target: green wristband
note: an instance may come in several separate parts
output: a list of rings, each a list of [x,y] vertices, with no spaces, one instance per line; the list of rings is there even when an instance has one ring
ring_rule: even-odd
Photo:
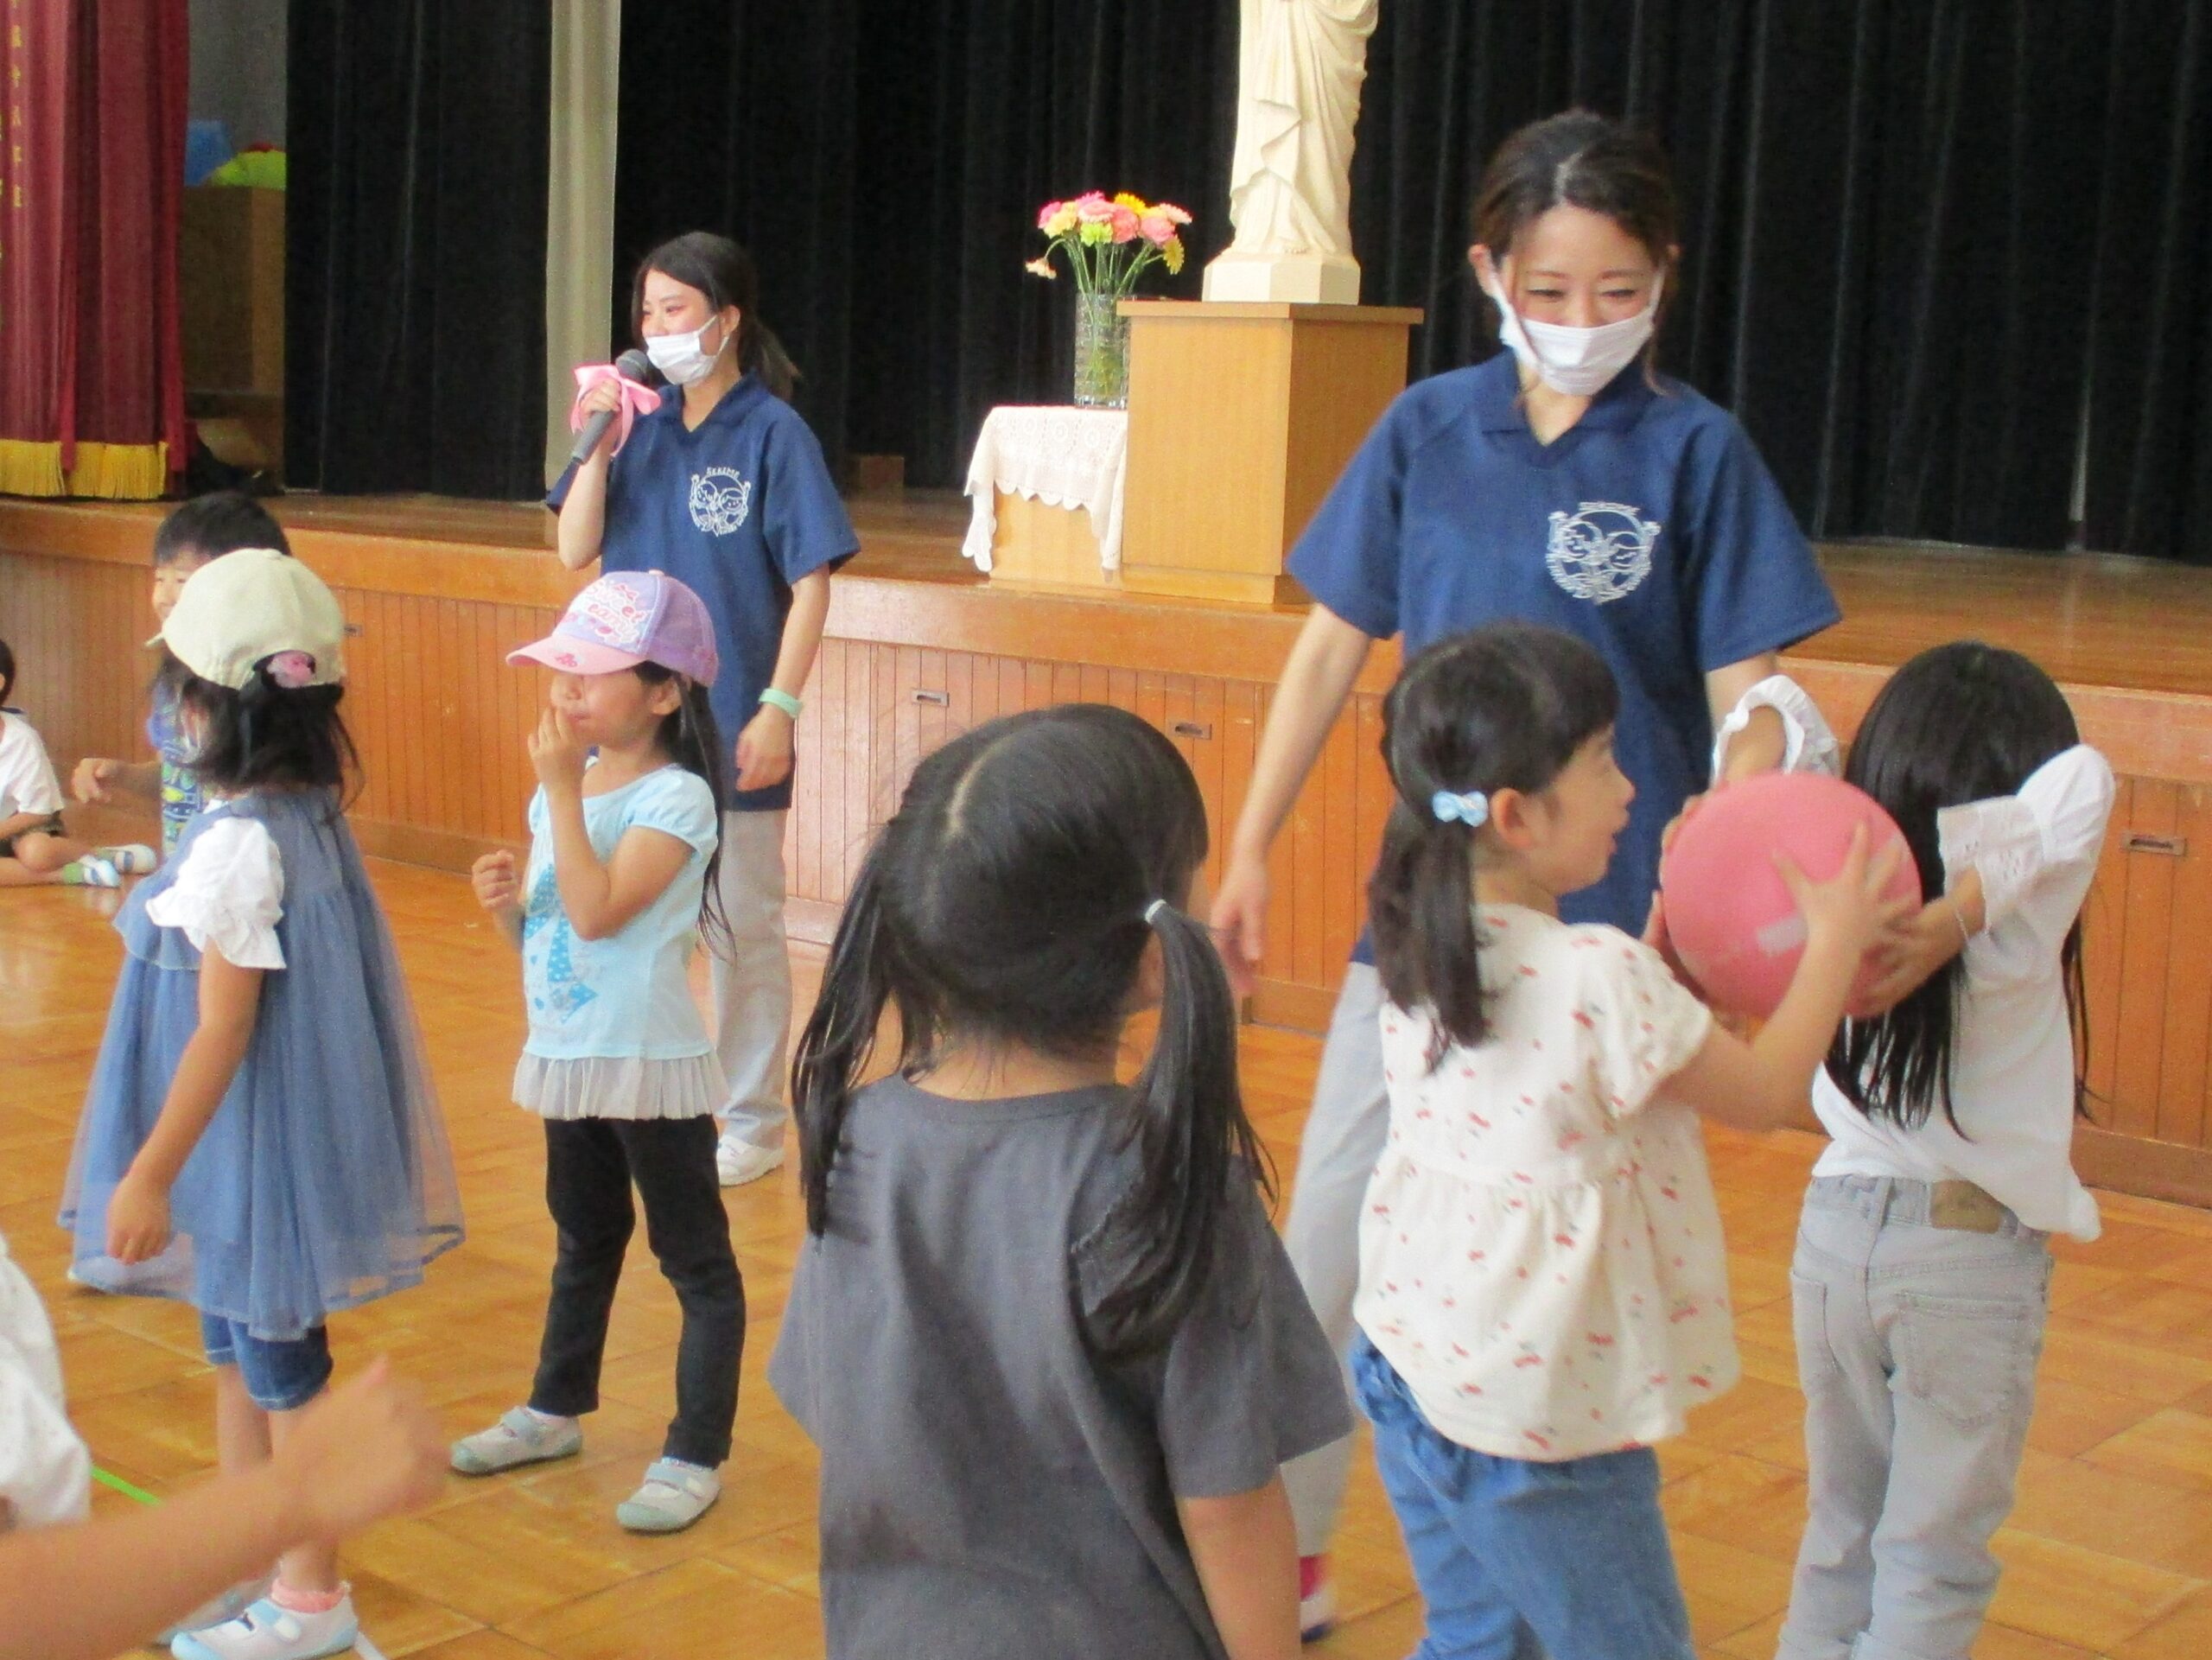
[[[762,705],[779,709],[795,722],[800,717],[804,706],[801,699],[771,686],[760,693],[760,701]]]

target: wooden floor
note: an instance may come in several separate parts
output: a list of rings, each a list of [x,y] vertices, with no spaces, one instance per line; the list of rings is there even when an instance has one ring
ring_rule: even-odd
[[[677,1307],[639,1244],[617,1307],[601,1411],[582,1460],[516,1478],[451,1482],[434,1509],[356,1541],[346,1555],[369,1634],[386,1656],[468,1660],[804,1657],[823,1653],[813,1579],[813,1453],[762,1382],[801,1231],[789,1169],[729,1199],[752,1312],[737,1439],[721,1504],[689,1534],[653,1541],[621,1533],[610,1513],[657,1449],[671,1403]],[[2064,1249],[2021,1500],[1999,1547],[2009,1569],[1979,1655],[1999,1660],[2201,1660],[2212,1652],[2212,1215],[2117,1199],[2101,1244]],[[212,1390],[188,1309],[87,1294],[67,1285],[54,1208],[118,958],[111,895],[50,888],[0,899],[0,1227],[48,1301],[60,1329],[75,1419],[103,1467],[159,1493],[190,1482],[213,1460]],[[522,1031],[514,958],[480,921],[461,878],[385,865],[376,874],[424,1021],[463,1180],[470,1238],[417,1289],[334,1323],[341,1367],[383,1350],[428,1387],[454,1434],[483,1427],[524,1395],[553,1241],[540,1197],[540,1135],[505,1093]],[[1668,1511],[1702,1653],[1758,1660],[1770,1657],[1802,1513],[1802,1461],[1785,1274],[1796,1197],[1816,1144],[1795,1134],[1762,1141],[1713,1132],[1711,1151],[1728,1225],[1747,1379],[1664,1452]],[[1363,1460],[1338,1557],[1347,1621],[1316,1656],[1402,1657],[1416,1642],[1421,1616],[1386,1504]],[[1318,1051],[1314,1040],[1255,1028],[1244,1045],[1247,1085],[1261,1126],[1287,1176]]]

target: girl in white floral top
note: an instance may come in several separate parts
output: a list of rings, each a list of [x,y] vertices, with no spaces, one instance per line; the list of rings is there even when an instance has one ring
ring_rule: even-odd
[[[1809,933],[1787,999],[1751,1043],[1732,1037],[1673,976],[1657,949],[1611,927],[1562,924],[1557,901],[1604,875],[1634,793],[1611,751],[1618,693],[1604,662],[1575,639],[1514,624],[1484,628],[1433,646],[1411,661],[1387,703],[1384,753],[1398,796],[1369,898],[1387,1004],[1381,1019],[1392,1121],[1363,1218],[1354,1373],[1428,1611],[1427,1655],[1548,1653],[1587,1660],[1688,1657],[1688,1629],[1660,1516],[1654,1441],[1682,1429],[1684,1411],[1736,1380],[1722,1237],[1695,1113],[1764,1129],[1802,1105],[1866,950],[1901,912],[1878,897],[1896,856],[1869,862],[1861,836],[1835,881],[1814,885],[1782,861]]]

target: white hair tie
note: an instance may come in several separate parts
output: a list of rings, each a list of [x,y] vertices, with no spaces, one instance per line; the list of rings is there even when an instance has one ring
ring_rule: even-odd
[[[1142,919],[1147,926],[1154,926],[1160,912],[1167,908],[1167,903],[1163,898],[1152,900],[1146,907],[1142,914]]]

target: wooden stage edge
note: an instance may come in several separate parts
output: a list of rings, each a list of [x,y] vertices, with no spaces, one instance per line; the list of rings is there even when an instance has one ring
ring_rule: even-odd
[[[1925,646],[1971,636],[2027,652],[2064,687],[2086,737],[2112,758],[2122,791],[2088,917],[2094,1128],[2077,1142],[2086,1174],[2126,1191],[2212,1205],[2212,571],[2136,560],[2044,557],[1926,546],[1836,544],[1820,549],[1847,620],[1789,654],[1790,666],[1847,738],[1891,669]],[[956,732],[999,714],[1079,698],[1121,703],[1166,731],[1192,764],[1218,839],[1241,808],[1275,677],[1300,624],[1302,607],[1174,600],[1111,588],[1057,590],[982,581],[958,555],[966,504],[950,493],[856,497],[862,552],[836,580],[829,627],[798,737],[800,764],[785,843],[792,936],[826,941],[867,843],[921,756]],[[536,505],[296,496],[272,502],[298,553],[337,589],[350,622],[348,716],[363,753],[365,782],[353,817],[366,850],[404,862],[461,870],[482,850],[519,843],[531,781],[522,747],[543,692],[537,675],[505,667],[505,651],[545,631],[582,580],[558,567],[550,516]],[[0,501],[0,628],[22,665],[17,694],[64,768],[82,754],[143,754],[148,550],[159,506]],[[1361,920],[1363,882],[1390,799],[1377,753],[1381,703],[1400,660],[1389,644],[1373,652],[1273,855],[1267,973],[1249,1012],[1262,1022],[1321,1030]]]

